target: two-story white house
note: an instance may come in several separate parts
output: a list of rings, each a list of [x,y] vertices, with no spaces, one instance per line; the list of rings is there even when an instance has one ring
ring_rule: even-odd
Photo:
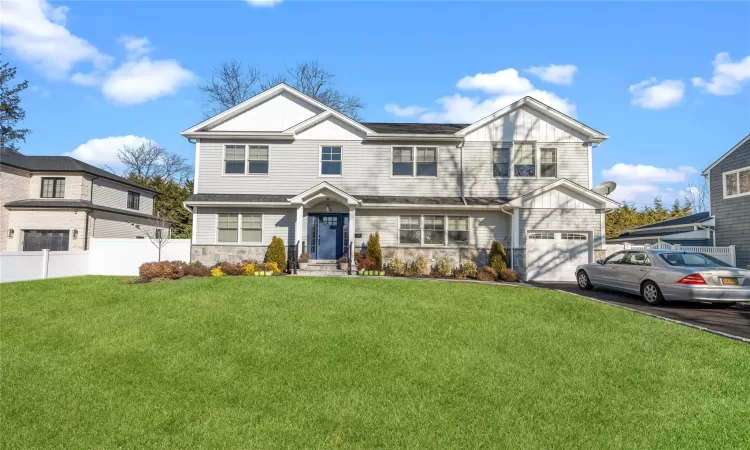
[[[37,251],[45,248],[53,251],[88,250],[91,238],[146,238],[145,229],[157,230],[162,221],[155,221],[154,206],[155,190],[67,156],[28,156],[4,151],[0,155],[0,251]],[[158,232],[169,232],[167,228]]]
[[[310,253],[313,259],[333,260],[347,253],[350,242],[357,250],[365,246],[370,233],[379,232],[385,261],[397,255],[408,262],[420,255],[434,261],[445,257],[457,265],[468,259],[484,264],[491,241],[499,241],[510,251],[512,266],[530,280],[573,280],[575,265],[595,260],[595,251],[604,244],[604,214],[620,205],[592,191],[592,148],[608,136],[528,96],[472,124],[388,123],[357,122],[282,83],[180,133],[196,145],[195,192],[184,204],[193,210],[192,259],[207,263],[236,259],[262,259],[273,235]]]

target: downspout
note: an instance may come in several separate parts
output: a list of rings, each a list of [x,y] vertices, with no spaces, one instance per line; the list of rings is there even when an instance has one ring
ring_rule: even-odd
[[[504,206],[500,208],[500,211],[510,216],[511,217],[510,222],[511,249],[510,267],[513,271],[514,269],[514,255],[515,249],[513,246],[513,231],[514,233],[513,226],[513,214],[505,210],[505,206]]]
[[[462,141],[458,144],[457,143],[457,147],[460,151],[460,177],[459,181],[460,189],[460,197],[464,205],[468,205],[468,204],[465,198],[464,185],[464,169],[463,152],[464,140],[462,137]]]

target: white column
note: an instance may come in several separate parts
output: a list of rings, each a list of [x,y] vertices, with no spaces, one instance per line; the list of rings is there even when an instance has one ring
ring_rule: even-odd
[[[355,238],[355,232],[356,226],[355,228],[356,211],[354,207],[349,208],[349,239],[352,243],[353,242]],[[347,241],[346,245],[348,246],[349,244]],[[353,256],[349,254],[350,258]]]
[[[295,245],[298,240],[300,243],[298,250],[298,255],[305,251],[302,249],[303,221],[303,205],[300,205],[297,209],[295,227]]]

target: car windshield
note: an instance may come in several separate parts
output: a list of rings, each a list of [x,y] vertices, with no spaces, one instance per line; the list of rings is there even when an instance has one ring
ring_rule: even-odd
[[[666,262],[672,266],[682,266],[715,267],[717,266],[722,267],[732,267],[728,264],[711,256],[700,253],[686,253],[661,253],[659,256]]]

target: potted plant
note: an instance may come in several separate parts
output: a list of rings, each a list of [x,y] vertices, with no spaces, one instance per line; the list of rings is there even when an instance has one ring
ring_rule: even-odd
[[[299,265],[299,269],[307,269],[309,261],[310,261],[310,254],[305,252],[302,252],[298,259]]]
[[[341,270],[348,270],[349,265],[349,261],[348,257],[344,255],[339,260],[339,265]]]

